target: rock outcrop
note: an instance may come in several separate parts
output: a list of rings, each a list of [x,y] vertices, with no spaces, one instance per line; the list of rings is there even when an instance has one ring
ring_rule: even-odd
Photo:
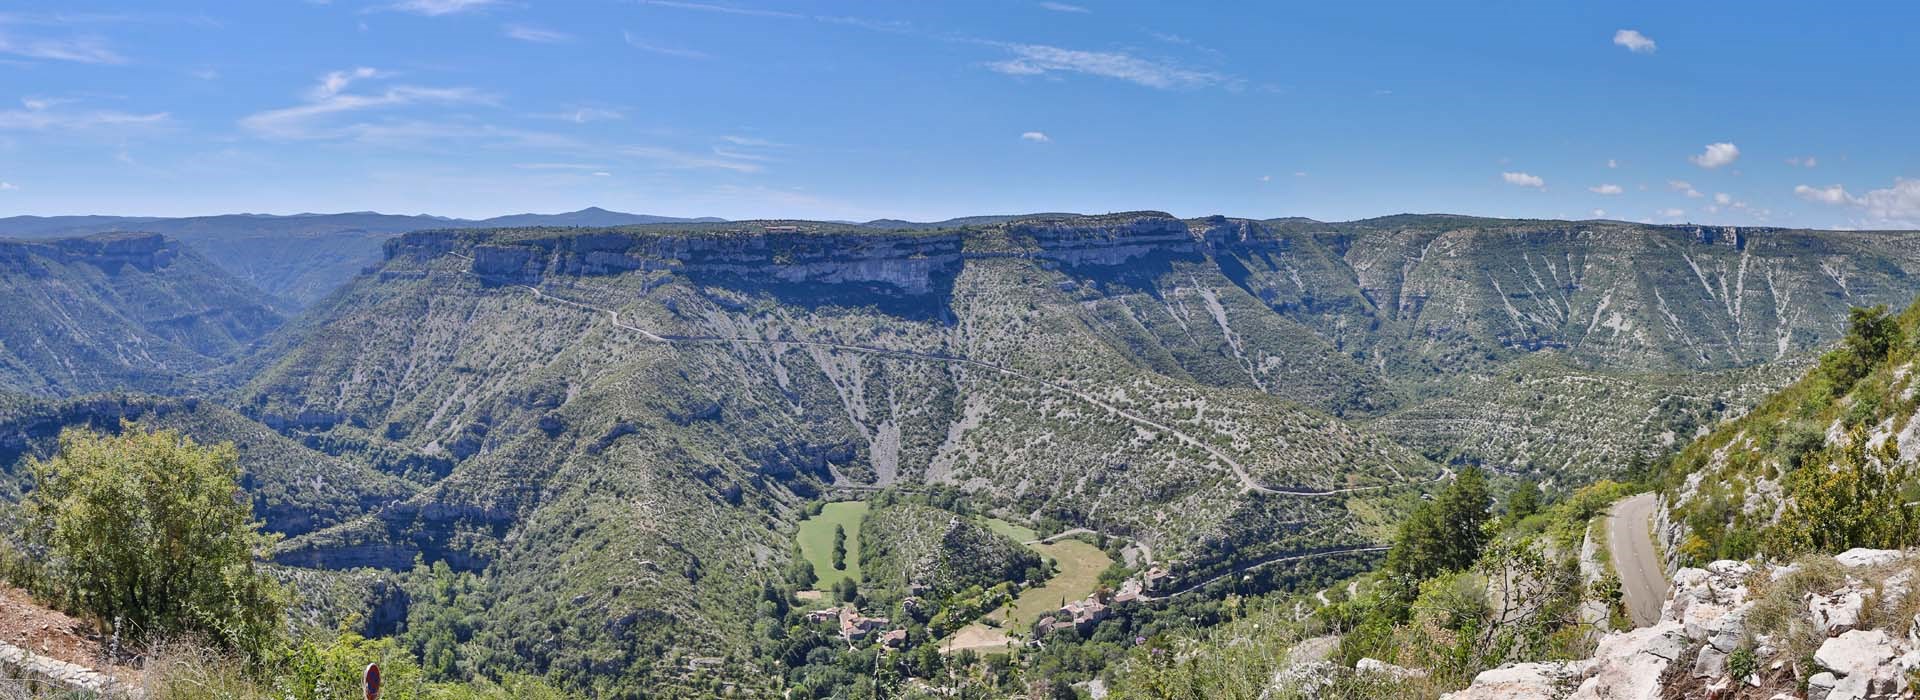
[[[1751,563],[1717,560],[1703,569],[1685,568],[1676,573],[1660,622],[1652,626],[1609,634],[1601,639],[1592,658],[1565,662],[1512,664],[1481,673],[1468,688],[1443,696],[1447,700],[1505,700],[1515,698],[1566,698],[1570,700],[1652,700],[1677,697],[1731,698],[1736,697],[1806,698],[1810,700],[1871,700],[1912,697],[1914,673],[1920,672],[1920,630],[1898,638],[1881,629],[1861,629],[1873,609],[1900,609],[1909,594],[1913,570],[1907,555],[1897,551],[1855,549],[1834,557],[1846,582],[1836,589],[1806,592],[1800,626],[1820,640],[1808,666],[1786,649],[1780,632],[1749,628],[1749,618],[1760,603],[1751,587],[1758,585],[1774,600],[1793,592],[1795,567],[1775,567],[1759,575]],[[1795,691],[1804,675],[1806,691],[1802,696]],[[1745,658],[1736,678],[1735,655]]]

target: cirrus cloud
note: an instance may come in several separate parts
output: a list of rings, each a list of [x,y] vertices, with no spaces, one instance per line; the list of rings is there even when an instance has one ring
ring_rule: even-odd
[[[1602,195],[1610,196],[1622,194],[1624,190],[1622,187],[1616,184],[1602,184],[1587,188],[1592,192]]]

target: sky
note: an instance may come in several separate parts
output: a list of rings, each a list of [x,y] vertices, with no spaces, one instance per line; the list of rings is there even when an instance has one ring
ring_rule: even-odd
[[[1498,2],[1180,3],[1084,0],[1037,2],[780,2],[769,0],[236,0],[224,2],[0,2],[0,214],[156,215],[362,211],[473,217],[599,207],[639,213],[735,218],[912,219],[1049,211],[1163,210],[1176,214],[1347,220],[1406,212],[1829,228],[1920,228],[1920,94],[1912,45],[1920,18],[1918,3],[1694,2]]]

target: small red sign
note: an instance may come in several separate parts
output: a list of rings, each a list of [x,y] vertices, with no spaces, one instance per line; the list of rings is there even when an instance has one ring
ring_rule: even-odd
[[[365,692],[365,700],[378,700],[381,686],[381,672],[377,663],[370,663],[365,670],[363,680]]]

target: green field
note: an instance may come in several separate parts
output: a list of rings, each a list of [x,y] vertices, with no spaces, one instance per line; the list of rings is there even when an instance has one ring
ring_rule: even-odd
[[[868,504],[863,501],[845,501],[825,504],[822,513],[800,522],[797,540],[804,556],[813,566],[817,577],[816,590],[826,591],[843,578],[850,578],[857,582],[862,581],[859,568],[860,538],[859,532],[861,521],[868,511]],[[847,533],[845,570],[837,570],[832,566],[833,536],[836,524],[843,527]]]
[[[978,519],[993,531],[1011,538],[1018,542],[1024,543],[1039,539],[1038,533],[1030,528],[1022,526],[997,518],[983,518]]]
[[[1038,618],[1061,607],[1062,600],[1071,601],[1082,599],[1092,594],[1098,584],[1098,575],[1111,565],[1112,560],[1105,552],[1086,542],[1069,538],[1046,544],[1028,545],[1043,556],[1058,561],[1058,572],[1043,585],[1025,590],[1017,597],[1013,607],[1012,622],[1006,625],[1009,630],[1027,631]],[[1004,607],[988,615],[1003,621],[1008,620],[1008,610]]]
[[[987,614],[984,618],[999,621],[1002,630],[1026,633],[1039,617],[1059,609],[1063,600],[1071,601],[1083,599],[1091,594],[1098,585],[1098,577],[1113,561],[1103,550],[1077,539],[1067,538],[1048,544],[1028,544],[1029,548],[1057,563],[1057,573],[1043,585],[1025,590],[1015,600],[1011,608],[1004,606]],[[1024,542],[1038,539],[1033,530],[999,519],[985,519],[986,524],[995,531]],[[990,641],[984,646],[991,648],[999,646],[1002,635],[979,622],[962,631],[962,636],[971,631],[971,636]]]

